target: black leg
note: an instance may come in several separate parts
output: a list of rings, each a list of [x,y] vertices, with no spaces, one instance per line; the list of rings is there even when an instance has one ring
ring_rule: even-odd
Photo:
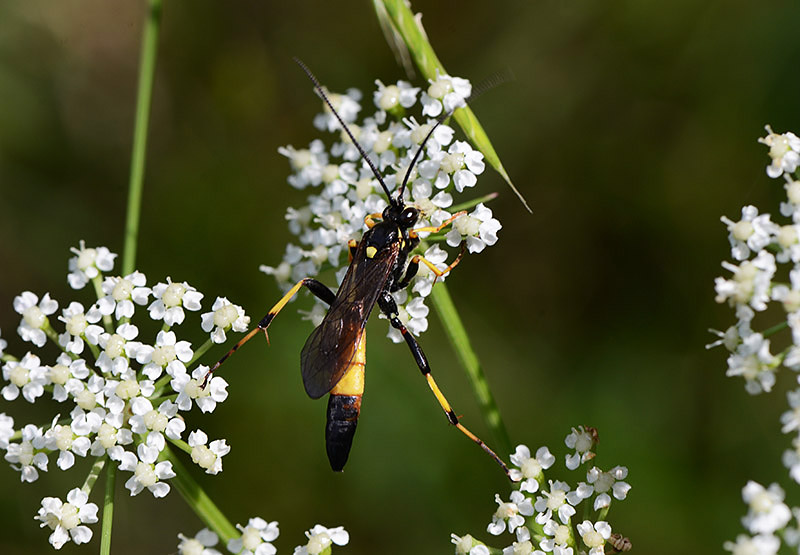
[[[400,331],[408,346],[414,358],[416,363],[426,380],[430,388],[446,415],[449,422],[456,427],[470,439],[476,443],[500,465],[506,475],[510,477],[508,467],[497,455],[492,449],[460,423],[459,419],[433,378],[427,358],[416,340],[399,319],[397,305],[390,293],[385,292],[378,298],[378,303],[381,310],[389,319],[391,326]]]

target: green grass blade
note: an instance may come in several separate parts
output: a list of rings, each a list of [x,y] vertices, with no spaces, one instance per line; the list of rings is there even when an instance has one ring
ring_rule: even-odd
[[[494,436],[496,443],[496,451],[503,456],[508,456],[512,451],[509,437],[498,408],[471,342],[458,312],[444,283],[437,283],[432,289],[430,297],[444,327],[450,341],[468,377],[479,404],[484,420]]]
[[[401,36],[412,55],[423,76],[429,79],[436,79],[437,69],[440,74],[448,74],[441,62],[436,55],[422,27],[421,20],[416,18],[404,0],[383,0],[383,4],[397,33]],[[483,128],[469,106],[454,111],[453,117],[476,148],[481,151],[488,162],[503,178],[528,211],[532,212],[526,200],[513,184]]]
[[[213,531],[217,533],[225,546],[229,540],[239,537],[238,531],[200,486],[192,477],[187,469],[168,446],[162,453],[163,459],[171,462],[176,475],[171,482],[187,503],[203,522]]]
[[[148,16],[143,29],[134,130],[125,233],[123,252],[122,275],[127,275],[134,272],[140,217],[148,126],[157,51],[161,12],[161,0],[148,0]]]

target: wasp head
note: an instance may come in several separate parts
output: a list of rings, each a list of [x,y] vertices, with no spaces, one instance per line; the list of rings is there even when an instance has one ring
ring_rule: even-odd
[[[382,214],[383,221],[388,221],[393,223],[404,229],[408,229],[412,227],[416,224],[420,213],[418,208],[411,206],[406,206],[400,199],[399,201],[391,202],[384,210]]]

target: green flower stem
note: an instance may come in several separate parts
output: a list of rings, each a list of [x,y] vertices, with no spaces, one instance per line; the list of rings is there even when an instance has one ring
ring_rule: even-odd
[[[122,276],[134,272],[140,215],[149,116],[154,76],[162,2],[158,0],[148,0],[148,16],[143,28],[143,33],[140,62],[135,120],[131,164],[122,269]]]
[[[100,555],[110,555],[111,550],[112,527],[114,507],[114,499],[116,476],[116,465],[112,463],[108,465],[106,472],[106,486],[105,490],[103,512],[101,532],[101,538]]]
[[[166,386],[173,378],[167,373],[154,384],[154,392],[158,392]],[[153,402],[155,401],[150,401]]]
[[[90,494],[97,479],[107,460],[105,455],[96,459],[81,489],[86,495]]]
[[[192,358],[186,366],[189,367],[210,349],[214,344],[209,337],[198,349],[194,351],[194,354]]]
[[[182,440],[178,439],[167,438],[171,443],[183,451],[190,455],[191,455],[192,451],[192,447],[186,442]]]
[[[436,283],[432,289],[430,297],[456,354],[460,361],[470,381],[480,407],[482,414],[496,441],[497,452],[506,456],[512,452],[510,440],[498,409],[476,354],[472,347],[465,328],[449,293],[444,283]]]
[[[765,338],[770,336],[784,329],[788,328],[788,321],[783,321],[773,326],[762,332],[762,334]]]
[[[172,479],[172,483],[187,503],[207,526],[218,534],[224,545],[230,540],[236,538],[240,535],[236,529],[216,506],[193,478],[168,446],[162,453],[164,459],[170,461],[177,476]]]
[[[434,81],[438,73],[449,75],[436,55],[422,27],[421,22],[417,20],[405,0],[383,0],[384,5],[394,27],[407,46],[423,76]],[[532,212],[525,199],[513,184],[509,177],[485,132],[469,105],[455,111],[453,117],[476,148],[482,152],[488,161],[503,178],[529,212]]]

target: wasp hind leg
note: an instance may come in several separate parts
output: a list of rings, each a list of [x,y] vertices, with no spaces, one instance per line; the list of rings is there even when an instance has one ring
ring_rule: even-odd
[[[213,372],[234,353],[243,345],[259,332],[263,332],[268,342],[269,340],[267,329],[271,322],[291,299],[304,286],[313,294],[324,302],[330,305],[335,298],[335,293],[322,283],[312,278],[304,278],[292,287],[272,308],[260,321],[258,325],[250,331],[238,342],[218,361],[209,369],[204,378],[201,388],[205,387]]]
[[[471,440],[479,445],[502,469],[510,480],[510,475],[508,467],[496,453],[478,437],[461,424],[459,418],[453,410],[446,398],[438,386],[432,375],[430,367],[426,357],[420,346],[416,340],[399,319],[397,305],[390,293],[385,292],[378,298],[378,303],[382,312],[387,316],[392,326],[400,332],[405,340],[419,368],[426,380],[430,388],[446,415],[449,422],[453,425]]]

